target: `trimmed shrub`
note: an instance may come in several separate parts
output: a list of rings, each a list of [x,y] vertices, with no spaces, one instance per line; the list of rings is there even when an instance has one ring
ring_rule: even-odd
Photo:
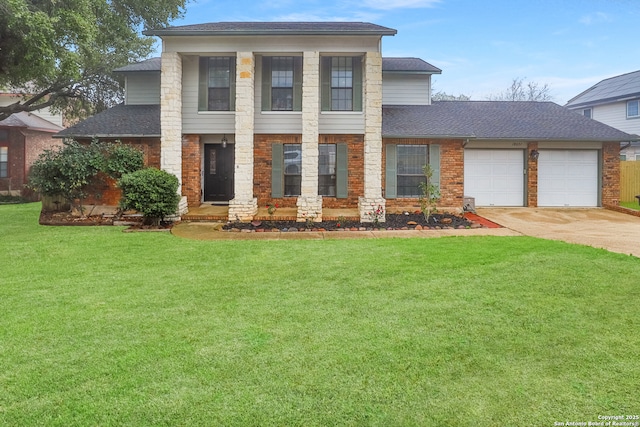
[[[120,207],[124,210],[133,209],[143,214],[145,224],[157,226],[164,217],[174,215],[177,211],[180,197],[177,193],[179,182],[176,176],[164,171],[153,168],[147,168],[123,175],[118,182],[118,186],[122,189],[122,198],[120,202]]]
[[[92,189],[97,188],[106,176],[116,179],[127,173],[141,169],[144,164],[142,152],[136,148],[119,143],[98,142],[94,140],[89,144],[82,144],[76,141],[65,142],[63,146],[56,150],[45,150],[34,163],[30,169],[28,187],[44,196],[54,197],[62,197],[72,205],[75,200],[79,200],[79,207],[82,212],[82,200],[92,194]]]

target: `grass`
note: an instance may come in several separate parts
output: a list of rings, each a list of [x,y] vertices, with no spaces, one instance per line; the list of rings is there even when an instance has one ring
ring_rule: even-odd
[[[640,402],[638,390],[640,342],[638,309],[640,278],[640,259],[591,248],[524,237],[470,237],[466,238],[297,241],[190,241],[159,233],[122,233],[119,227],[38,227],[38,204],[0,206],[0,362],[0,426],[173,426],[177,425],[282,426],[378,425],[383,426],[495,426],[547,425],[569,421],[597,421],[598,415],[639,414]]]
[[[620,202],[619,205],[626,208],[636,210],[640,210],[640,206],[637,200],[632,202]]]

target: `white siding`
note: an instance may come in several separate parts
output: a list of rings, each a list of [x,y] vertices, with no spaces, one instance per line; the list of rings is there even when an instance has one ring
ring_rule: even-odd
[[[404,74],[397,74],[383,73],[383,105],[430,105],[430,75]]]
[[[183,87],[182,98],[183,102],[182,106],[183,134],[197,134],[206,133],[210,134],[214,133],[231,134],[235,133],[235,112],[198,112],[198,103],[199,59],[197,56],[183,56]]]
[[[342,113],[324,112],[320,114],[319,121],[319,134],[364,134],[365,130],[365,118],[364,113]]]
[[[160,73],[156,72],[140,72],[136,73],[128,73],[125,77],[125,85],[126,89],[125,96],[125,103],[128,105],[156,105],[160,104]]]
[[[635,134],[640,134],[640,118],[628,119],[626,117],[626,101],[623,101],[610,104],[592,107],[592,118],[613,127],[628,133]]]

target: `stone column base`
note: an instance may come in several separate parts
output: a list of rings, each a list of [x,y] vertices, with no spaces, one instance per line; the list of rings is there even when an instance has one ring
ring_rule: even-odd
[[[297,222],[305,222],[311,220],[314,222],[322,222],[322,196],[313,196],[307,197],[299,196],[297,199]]]
[[[383,198],[371,198],[359,197],[358,205],[360,217],[360,221],[364,223],[370,223],[377,222],[382,223],[386,221],[386,200]]]
[[[229,202],[228,220],[234,222],[232,221],[248,222],[252,221],[258,211],[258,207],[257,198],[251,198],[253,199],[245,200],[234,199]]]
[[[187,197],[186,196],[182,196],[180,201],[179,202],[178,206],[177,211],[174,215],[167,217],[164,218],[165,221],[176,222],[181,220],[181,216],[186,214],[188,211]]]

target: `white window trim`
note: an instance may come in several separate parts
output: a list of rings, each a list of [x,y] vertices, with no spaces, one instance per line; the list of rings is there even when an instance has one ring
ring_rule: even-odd
[[[627,120],[628,119],[633,119],[640,118],[640,100],[636,99],[637,100],[631,100],[627,101],[626,105],[626,109],[625,111]],[[629,113],[629,104],[631,103],[634,102],[638,104],[638,114],[636,115],[630,116]]]

